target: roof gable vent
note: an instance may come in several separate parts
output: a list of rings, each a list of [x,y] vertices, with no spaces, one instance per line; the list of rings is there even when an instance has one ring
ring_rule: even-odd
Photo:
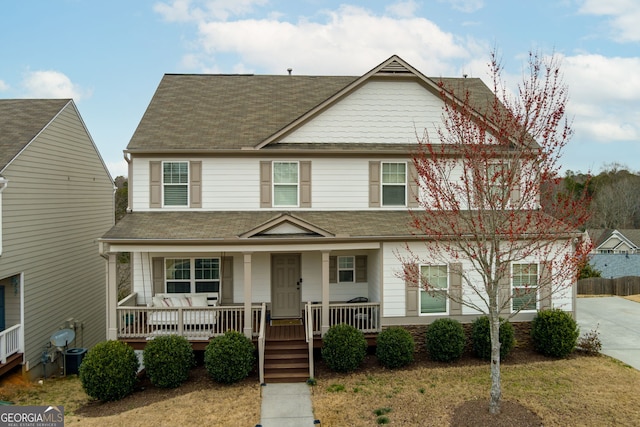
[[[378,72],[379,73],[402,74],[412,74],[412,72],[403,65],[397,61],[393,60],[381,68]]]

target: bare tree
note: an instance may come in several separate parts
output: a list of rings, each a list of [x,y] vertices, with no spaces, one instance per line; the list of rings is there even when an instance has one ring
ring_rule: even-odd
[[[442,288],[425,277],[415,268],[416,264],[445,263],[456,269],[462,280],[462,287],[447,289],[445,293],[449,299],[488,316],[491,327],[491,385],[489,407],[491,413],[500,413],[501,391],[499,325],[524,309],[532,310],[542,303],[551,305],[551,294],[568,291],[575,282],[577,266],[584,257],[582,247],[576,245],[579,227],[588,219],[584,198],[558,195],[552,198],[553,211],[567,221],[561,221],[540,210],[541,193],[558,175],[560,154],[572,134],[570,124],[565,117],[567,94],[556,56],[545,58],[536,53],[529,54],[528,71],[514,96],[510,95],[501,79],[501,66],[494,51],[491,56],[490,68],[493,84],[492,92],[476,79],[465,79],[450,86],[444,78],[440,83],[441,96],[444,101],[442,124],[435,135],[425,133],[413,158],[420,190],[420,209],[412,211],[412,223],[417,233],[425,236],[424,251],[418,253],[407,245],[408,256],[401,257],[405,267],[405,280],[420,282],[427,293],[443,295]],[[512,279],[519,281],[517,286],[511,287]]]
[[[605,166],[604,170],[593,179],[595,191],[592,203],[592,216],[589,221],[589,225],[594,228],[634,228],[640,225],[640,177],[630,172],[622,165],[615,163]]]

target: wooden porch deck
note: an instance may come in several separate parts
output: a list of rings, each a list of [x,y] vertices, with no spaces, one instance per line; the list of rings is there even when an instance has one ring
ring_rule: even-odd
[[[22,363],[23,353],[16,353],[6,358],[6,363],[0,363],[0,376],[4,376],[3,375]]]

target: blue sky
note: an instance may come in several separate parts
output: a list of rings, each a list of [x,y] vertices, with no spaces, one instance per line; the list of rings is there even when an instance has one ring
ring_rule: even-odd
[[[564,151],[563,169],[598,172],[608,164],[617,162],[636,172],[640,170],[640,1],[634,0],[407,0],[403,1],[317,0],[13,0],[0,3],[0,98],[73,98],[113,177],[127,174],[122,154],[164,73],[234,73],[285,74],[288,67],[296,74],[362,75],[395,53],[429,76],[471,76],[486,79],[490,51],[499,50],[508,84],[516,85],[520,80],[529,50],[561,55],[564,77],[570,91],[569,116],[573,118],[574,137]]]

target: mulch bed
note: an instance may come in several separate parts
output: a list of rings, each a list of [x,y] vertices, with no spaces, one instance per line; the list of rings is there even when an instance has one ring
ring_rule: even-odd
[[[141,378],[132,394],[118,401],[110,402],[92,402],[78,409],[75,414],[87,417],[99,417],[113,415],[192,392],[209,388],[215,386],[215,382],[210,379],[201,361],[196,367],[190,371],[189,379],[179,387],[174,389],[164,389],[153,386],[145,376]],[[479,427],[490,426],[494,427],[511,426],[533,427],[542,425],[541,419],[528,409],[517,403],[502,400],[501,413],[497,415],[488,414],[488,402],[484,400],[466,401],[457,407],[452,415],[451,427],[461,427],[470,426]],[[506,366],[549,360],[527,346],[523,348],[515,348],[502,364]],[[443,363],[431,361],[423,351],[416,354],[416,359],[409,369],[421,367],[441,367]],[[319,359],[316,364],[316,378],[339,378],[341,374],[332,371]],[[480,360],[467,352],[454,365],[459,366],[473,366],[486,365],[487,361]],[[359,371],[373,371],[381,369],[372,351],[370,351]],[[255,372],[243,381],[254,385],[259,379]]]

